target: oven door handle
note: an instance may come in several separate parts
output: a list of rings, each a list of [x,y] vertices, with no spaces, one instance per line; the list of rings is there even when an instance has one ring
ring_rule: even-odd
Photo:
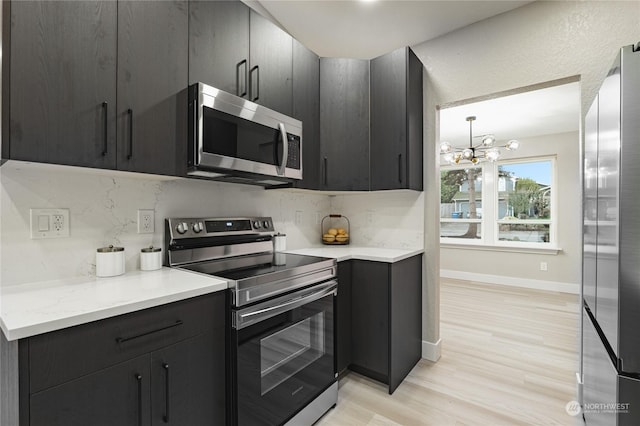
[[[333,280],[323,286],[323,288],[313,293],[291,299],[276,305],[254,311],[243,313],[238,312],[234,314],[233,325],[235,329],[239,330],[256,323],[296,308],[312,302],[331,294],[337,295],[337,282]]]

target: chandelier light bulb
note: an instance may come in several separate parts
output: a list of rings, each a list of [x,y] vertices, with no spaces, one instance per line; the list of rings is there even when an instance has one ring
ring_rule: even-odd
[[[519,141],[515,140],[509,140],[506,145],[506,149],[510,151],[514,151],[518,149],[519,145]]]
[[[454,163],[457,164],[459,163],[462,158],[462,154],[458,152],[459,153],[455,153],[454,158]]]
[[[454,157],[455,157],[453,153],[451,152],[449,152],[443,155],[444,162],[445,161],[449,163],[453,163],[454,161]]]
[[[495,137],[492,135],[485,135],[482,139],[482,145],[486,147],[492,146],[493,145],[495,141]]]
[[[446,153],[451,153],[453,149],[450,143],[445,141],[440,144],[440,147],[441,153],[448,154]]]
[[[485,152],[485,156],[489,161],[494,162],[498,160],[500,156],[500,151],[496,148],[491,148]]]
[[[475,164],[480,160],[476,157],[472,157],[470,161],[474,164]]]
[[[474,152],[471,148],[467,148],[462,151],[462,157],[466,160],[471,160],[473,157],[474,159]]]

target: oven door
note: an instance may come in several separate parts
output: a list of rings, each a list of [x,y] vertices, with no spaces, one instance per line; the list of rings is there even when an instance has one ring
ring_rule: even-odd
[[[278,425],[284,423],[335,382],[334,353],[334,311],[337,282],[329,281],[295,293],[233,312],[232,344],[234,351],[231,358],[235,361],[233,371],[235,380],[232,416],[236,425]]]

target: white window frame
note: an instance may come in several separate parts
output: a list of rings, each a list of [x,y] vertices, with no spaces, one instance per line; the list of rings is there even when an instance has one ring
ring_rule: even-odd
[[[481,163],[482,173],[482,218],[474,220],[465,219],[465,222],[481,222],[482,232],[480,239],[468,239],[462,238],[440,237],[440,243],[445,246],[467,248],[484,248],[490,250],[507,251],[521,251],[525,252],[536,251],[544,252],[549,251],[555,252],[559,251],[557,238],[558,234],[558,220],[559,216],[557,198],[557,163],[556,156],[518,158],[499,161],[494,163],[488,162]],[[499,206],[499,192],[498,167],[502,165],[538,162],[551,161],[551,188],[550,205],[551,217],[547,220],[502,220],[498,218]],[[502,241],[498,240],[500,223],[515,224],[519,223],[538,224],[549,224],[549,242],[526,242]],[[441,165],[440,171],[465,169],[459,165]],[[457,221],[461,219],[440,218],[440,223]]]

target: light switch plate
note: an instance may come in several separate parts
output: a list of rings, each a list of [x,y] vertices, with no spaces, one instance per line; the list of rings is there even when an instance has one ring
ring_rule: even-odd
[[[69,237],[70,233],[69,216],[70,216],[69,209],[34,209],[30,209],[30,238],[35,239],[58,238]]]

